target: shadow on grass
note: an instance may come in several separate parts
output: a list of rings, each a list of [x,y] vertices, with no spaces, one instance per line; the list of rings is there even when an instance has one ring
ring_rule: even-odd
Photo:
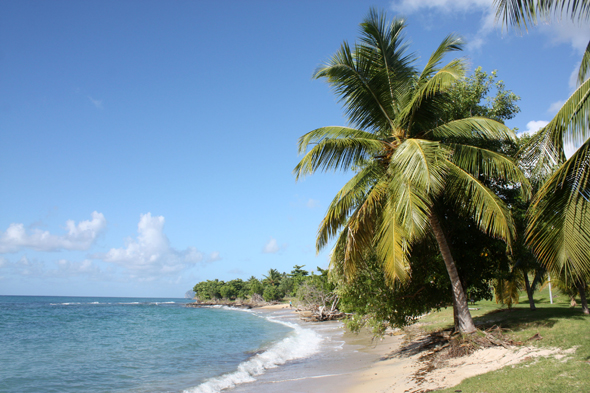
[[[577,320],[581,321],[587,319],[579,308],[567,308],[556,306],[544,306],[533,311],[527,308],[517,307],[510,309],[504,309],[494,310],[483,315],[474,318],[475,323],[479,329],[485,329],[490,327],[496,325],[516,331],[533,327],[544,327],[551,328],[561,319]]]

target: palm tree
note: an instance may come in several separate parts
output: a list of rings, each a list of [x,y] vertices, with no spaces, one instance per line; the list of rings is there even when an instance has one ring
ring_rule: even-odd
[[[361,25],[361,40],[352,48],[345,42],[331,60],[316,70],[315,77],[326,79],[344,103],[351,127],[322,127],[306,134],[299,139],[299,152],[306,153],[294,170],[297,179],[320,170],[353,170],[354,176],[338,193],[332,202],[319,228],[316,246],[318,251],[336,238],[330,266],[340,268],[346,277],[353,280],[356,269],[363,264],[363,253],[374,247],[383,265],[384,272],[390,281],[408,279],[410,275],[409,256],[412,245],[432,231],[436,238],[452,284],[457,330],[468,333],[475,331],[466,299],[436,208],[442,200],[448,201],[467,217],[472,218],[482,231],[510,243],[513,235],[513,223],[507,206],[483,183],[488,178],[526,183],[526,179],[511,160],[501,154],[475,146],[483,140],[511,140],[515,135],[501,123],[483,117],[474,117],[444,122],[450,104],[445,94],[465,73],[465,62],[458,58],[441,67],[443,56],[462,48],[462,40],[454,35],[447,36],[432,54],[421,73],[415,65],[417,57],[408,52],[403,37],[404,21],[397,18],[387,24],[385,16],[372,10]]]
[[[532,201],[528,213],[527,243],[537,257],[550,271],[576,281],[586,280],[590,273],[590,173],[587,169],[590,159],[590,80],[585,80],[590,68],[590,42],[584,54],[578,76],[579,87],[569,98],[549,124],[539,131],[521,153],[521,162],[528,170],[539,189]],[[534,24],[541,18],[565,15],[575,21],[590,21],[590,1],[586,0],[535,1],[529,0],[496,0],[497,17],[503,20],[503,24],[527,27],[527,22]],[[581,146],[568,160],[565,155],[564,143]]]
[[[263,282],[264,282],[271,286],[277,286],[280,284],[282,277],[281,273],[277,270],[271,268],[268,273],[267,275],[263,275],[264,278]]]

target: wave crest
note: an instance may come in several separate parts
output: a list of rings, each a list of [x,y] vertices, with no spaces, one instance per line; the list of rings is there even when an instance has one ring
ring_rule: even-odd
[[[312,330],[302,328],[301,326],[287,322],[274,320],[271,318],[266,318],[272,322],[282,324],[290,327],[294,330],[289,336],[274,344],[267,350],[254,356],[246,361],[241,363],[236,371],[222,375],[218,377],[208,379],[200,385],[183,391],[183,393],[217,393],[223,390],[235,387],[236,385],[255,381],[255,376],[260,375],[268,369],[274,368],[292,360],[304,358],[311,356],[319,351],[320,344],[322,340],[321,336]]]

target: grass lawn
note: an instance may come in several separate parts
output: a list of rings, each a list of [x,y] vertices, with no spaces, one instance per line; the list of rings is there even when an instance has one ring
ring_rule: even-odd
[[[522,341],[526,345],[542,347],[558,347],[564,349],[577,347],[575,353],[559,359],[553,357],[530,360],[492,372],[467,379],[457,386],[441,391],[470,393],[483,392],[590,392],[590,317],[582,314],[581,307],[571,308],[569,298],[560,294],[554,297],[553,305],[549,301],[548,288],[535,295],[536,312],[530,310],[526,294],[521,294],[519,303],[510,310],[501,307],[493,301],[483,301],[470,306],[472,315],[476,324],[481,329],[497,325],[507,330],[506,335],[516,341]],[[425,324],[423,328],[431,331],[452,327],[452,307],[429,315],[422,320]],[[543,338],[540,340],[526,341],[537,333]]]

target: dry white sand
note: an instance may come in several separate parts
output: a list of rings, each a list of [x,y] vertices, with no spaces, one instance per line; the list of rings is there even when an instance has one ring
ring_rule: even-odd
[[[465,357],[450,359],[432,370],[425,371],[426,364],[418,360],[427,352],[421,352],[411,356],[405,357],[393,354],[390,348],[401,345],[401,338],[393,336],[385,338],[374,350],[381,355],[371,366],[352,375],[352,385],[346,393],[379,393],[383,392],[392,393],[408,393],[447,388],[457,385],[464,379],[516,364],[526,359],[553,356],[559,359],[567,359],[567,355],[575,352],[576,348],[565,350],[557,348],[517,347],[512,348],[496,347],[481,349]]]

